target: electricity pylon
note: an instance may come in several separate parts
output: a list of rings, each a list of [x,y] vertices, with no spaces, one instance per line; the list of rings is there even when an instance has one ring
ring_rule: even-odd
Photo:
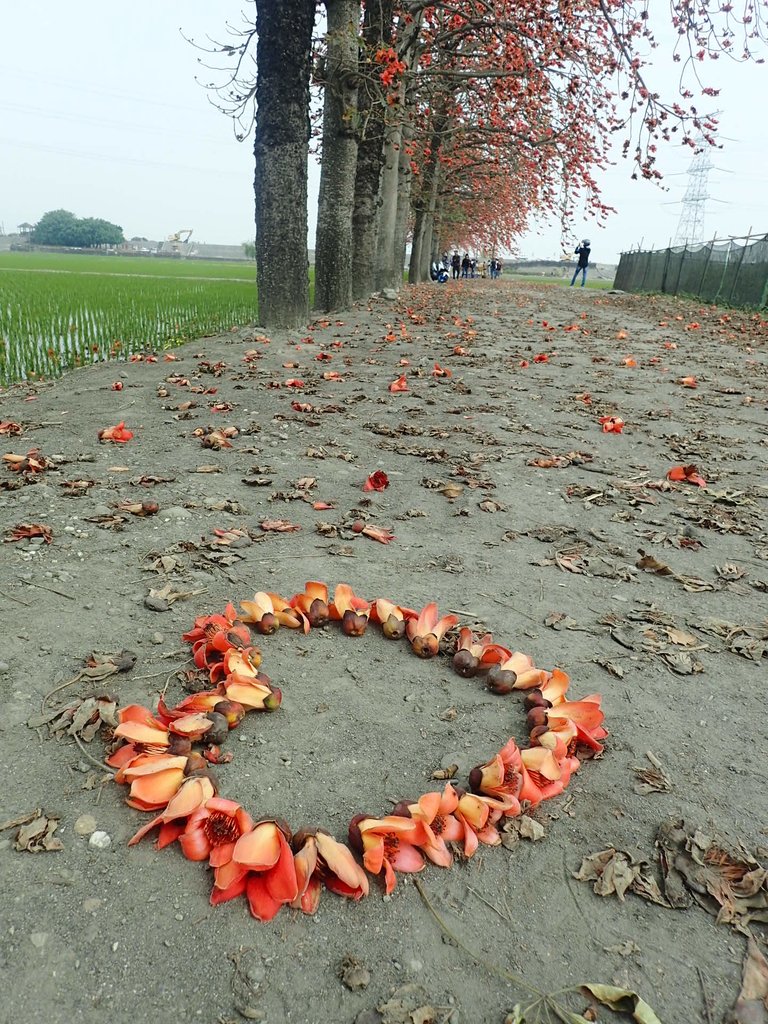
[[[688,182],[682,202],[682,208],[673,244],[678,245],[690,245],[701,244],[704,240],[703,233],[706,201],[711,198],[707,190],[708,176],[714,165],[710,159],[708,150],[704,149],[695,155],[688,169]],[[706,145],[703,138],[695,140],[697,145]]]

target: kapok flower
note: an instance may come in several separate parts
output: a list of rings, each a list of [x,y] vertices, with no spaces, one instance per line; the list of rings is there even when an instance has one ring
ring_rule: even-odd
[[[216,873],[216,880],[210,902],[221,902],[237,894],[244,889],[252,915],[263,922],[271,920],[283,904],[292,902],[298,897],[299,889],[293,855],[289,844],[290,832],[285,824],[270,820],[257,823],[252,830],[245,833],[237,840],[232,856],[232,872],[237,874],[228,886],[224,886],[225,876],[219,868]]]
[[[358,865],[347,846],[338,842],[323,830],[303,830],[293,837],[294,859],[298,885],[298,894],[290,906],[309,914],[315,913],[319,904],[322,883],[331,891],[339,895],[356,900],[368,894],[369,886],[365,871]]]
[[[603,432],[622,433],[625,424],[624,420],[620,417],[613,415],[600,417],[599,422],[601,424]]]
[[[289,602],[290,606],[306,616],[311,626],[320,627],[327,625],[330,616],[328,604],[328,589],[326,584],[316,581],[307,581],[304,592],[294,595]]]
[[[370,475],[362,486],[362,490],[367,492],[374,491],[380,492],[386,489],[390,483],[387,475],[383,470],[377,470]]]
[[[469,858],[475,853],[480,843],[493,846],[501,844],[501,837],[495,825],[506,812],[506,803],[487,796],[468,793],[464,793],[460,796],[454,815],[463,828],[463,851],[465,856]]]
[[[243,622],[253,625],[258,632],[264,635],[270,635],[276,631],[280,624],[275,614],[275,610],[271,597],[266,592],[257,592],[252,600],[241,602],[240,606],[242,611],[240,618]]]
[[[193,713],[208,713],[213,711],[226,716],[230,730],[238,725],[244,716],[245,710],[241,705],[228,699],[218,690],[201,691],[183,699],[179,704],[172,708],[166,706],[162,697],[158,701],[158,714],[163,723],[167,725],[174,720]]]
[[[206,777],[194,777],[186,780],[161,813],[135,833],[128,842],[128,845],[134,845],[159,824],[160,829],[156,843],[157,849],[162,849],[177,839],[186,828],[186,821],[180,821],[189,817],[216,794],[212,781]]]
[[[258,710],[273,711],[279,709],[282,699],[281,690],[273,685],[269,677],[261,672],[250,675],[230,674],[223,683],[228,698],[241,704],[247,710]]]
[[[407,392],[409,389],[405,374],[401,374],[397,379],[390,384],[388,389],[390,393]]]
[[[213,615],[196,618],[193,629],[184,634],[182,638],[192,644],[193,659],[197,667],[208,670],[213,682],[215,666],[221,662],[225,653],[232,648],[247,648],[251,639],[247,626],[235,624],[237,613],[232,605],[228,603],[224,615]]]
[[[184,855],[189,859],[195,861],[207,860],[216,873],[216,885],[220,887],[219,880],[228,881],[242,875],[239,866],[233,864],[233,856],[238,840],[253,829],[253,821],[249,814],[236,802],[218,797],[212,797],[192,813],[179,839]]]
[[[371,606],[368,602],[354,594],[351,587],[347,584],[338,584],[335,589],[333,602],[329,605],[329,613],[332,620],[341,622],[343,632],[349,636],[362,636],[367,627]]]
[[[609,735],[602,725],[605,716],[601,709],[601,696],[594,694],[577,701],[564,701],[545,711],[548,727],[552,731],[560,734],[567,746],[573,739],[597,753],[603,751],[603,746],[599,741]]]
[[[450,783],[446,783],[443,793],[432,792],[422,795],[416,803],[404,805],[403,809],[411,818],[424,822],[427,840],[422,848],[429,860],[441,867],[450,867],[453,860],[452,853],[445,843],[462,839],[464,834],[463,827],[454,814],[459,802],[459,795]],[[394,813],[402,813],[398,804]]]
[[[497,664],[492,665],[488,675],[488,684],[490,689],[497,694],[508,694],[514,689],[529,689],[543,685],[547,677],[546,671],[536,668],[531,657],[518,651],[513,653],[507,658]]]
[[[471,678],[478,672],[511,657],[511,651],[493,642],[491,633],[485,634],[480,640],[476,641],[471,629],[467,627],[461,627],[452,664],[456,673],[465,678]]]
[[[131,806],[140,810],[156,810],[166,806],[179,789],[184,779],[188,761],[186,756],[155,753],[140,753],[116,772],[115,779],[116,783],[130,783],[130,792],[126,802]]]
[[[458,623],[459,617],[453,613],[439,618],[437,603],[431,602],[424,607],[417,617],[409,619],[406,624],[406,634],[413,650],[420,658],[430,658],[436,655],[439,651],[440,642],[446,632]]]
[[[549,745],[555,745],[555,750],[543,745],[529,748],[521,751],[522,767],[522,785],[520,791],[520,801],[526,800],[534,807],[543,800],[549,799],[562,793],[569,781],[571,773],[578,767],[578,760],[567,756],[564,743],[549,733],[539,738],[544,741],[547,736],[553,737]]]
[[[514,740],[511,737],[501,750],[486,764],[473,768],[469,776],[470,788],[476,793],[492,797],[504,805],[505,816],[517,816],[520,812],[520,803],[523,780],[523,765],[521,753]]]
[[[363,855],[363,862],[366,870],[373,874],[379,874],[383,868],[385,875],[385,890],[388,895],[394,890],[396,883],[395,869],[402,872],[418,872],[425,866],[425,858],[418,848],[429,841],[423,821],[392,815],[379,819],[359,815],[352,819],[349,828],[350,845]]]
[[[385,599],[380,598],[373,603],[370,615],[371,620],[380,624],[385,637],[392,639],[400,639],[405,635],[406,623],[407,619],[414,617],[418,614],[413,609],[403,608]]]
[[[707,488],[707,481],[699,474],[698,469],[695,465],[691,464],[672,467],[666,474],[666,478],[671,481],[688,482],[696,485],[700,487]]]
[[[98,434],[99,441],[110,441],[120,443],[124,443],[130,440],[134,436],[132,432],[125,427],[124,420],[115,426],[102,429]]]
[[[305,633],[309,632],[310,624],[306,615],[302,612],[292,607],[289,602],[276,593],[270,592],[266,593],[272,602],[275,616],[280,625],[293,629],[296,628],[301,628]]]
[[[118,712],[119,722],[113,733],[114,737],[122,738],[143,747],[164,749],[168,747],[170,742],[168,730],[163,722],[153,717],[148,709],[140,705],[132,704],[123,708]]]
[[[261,652],[258,648],[252,647],[237,648],[231,647],[225,651],[220,661],[211,666],[209,672],[213,683],[233,675],[248,676],[255,677],[258,673],[258,669],[262,662]]]

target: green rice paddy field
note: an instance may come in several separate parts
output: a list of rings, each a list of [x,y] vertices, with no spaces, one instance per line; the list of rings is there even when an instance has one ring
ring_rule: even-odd
[[[66,368],[109,358],[125,358],[134,353],[163,350],[189,339],[220,332],[232,326],[253,321],[256,309],[255,263],[221,263],[213,261],[70,254],[22,253],[0,252],[0,386],[21,380],[56,377]]]

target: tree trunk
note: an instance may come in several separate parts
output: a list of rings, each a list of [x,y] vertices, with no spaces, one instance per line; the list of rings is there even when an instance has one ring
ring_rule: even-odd
[[[443,133],[447,122],[444,115],[440,114],[435,116],[433,123],[428,156],[421,178],[421,189],[418,200],[411,257],[409,268],[409,283],[415,283],[426,280],[429,275],[429,264],[434,257],[432,237],[440,174],[440,166],[439,159]]]
[[[352,302],[352,218],[354,206],[357,153],[356,121],[358,82],[358,29],[360,14],[360,0],[325,0],[328,27],[321,173],[315,253],[315,308],[325,311],[348,308]]]
[[[384,147],[384,166],[382,175],[378,221],[376,283],[378,288],[401,288],[403,279],[405,236],[408,212],[398,211],[400,187],[406,190],[410,187],[410,159],[403,149],[406,135],[412,130],[404,128],[410,116],[408,109],[412,99],[412,90],[408,88],[406,76],[414,69],[418,58],[417,41],[424,13],[420,11],[413,15],[403,29],[398,42],[398,57],[406,64],[406,75],[399,81],[398,94],[399,101],[388,108],[388,124]]]
[[[309,86],[311,63],[311,43],[316,0],[256,0],[257,74],[256,91],[257,113],[254,143],[255,169],[254,181],[259,322],[268,328],[295,327],[307,321],[309,313],[309,291],[307,233],[307,168],[310,131],[309,114]]]
[[[393,0],[368,0],[365,6],[363,33],[366,56],[361,77],[364,84],[359,96],[359,113],[360,137],[358,151],[353,219],[353,299],[365,298],[373,292],[376,286],[376,219],[382,167],[384,159],[383,146],[385,124],[384,107],[377,77],[381,67],[375,63],[374,56],[379,47],[391,45],[393,10]]]
[[[384,144],[379,206],[377,218],[376,253],[376,289],[389,288],[399,288],[402,282],[393,277],[392,267],[397,216],[397,198],[399,153],[402,137],[402,123],[392,124],[390,119]]]

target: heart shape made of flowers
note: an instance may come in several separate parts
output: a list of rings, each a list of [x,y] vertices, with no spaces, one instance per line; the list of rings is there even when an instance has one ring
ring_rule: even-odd
[[[223,613],[198,617],[183,639],[191,645],[195,666],[208,675],[213,688],[195,693],[169,708],[161,696],[155,713],[136,703],[121,709],[106,763],[116,771],[115,781],[129,786],[128,805],[155,814],[128,842],[132,846],[156,829],[158,850],[177,841],[188,860],[205,861],[214,873],[210,902],[215,905],[245,894],[253,917],[270,921],[285,904],[311,914],[317,909],[322,888],[356,901],[369,893],[368,874],[382,874],[387,894],[396,886],[396,872],[420,871],[428,861],[446,869],[452,865],[455,846],[469,859],[481,844],[499,845],[501,822],[562,792],[584,757],[600,753],[606,733],[599,694],[568,701],[569,677],[560,670],[537,669],[530,657],[494,642],[490,633],[479,638],[453,614],[441,616],[434,602],[417,611],[381,598],[370,602],[354,594],[349,584],[338,584],[330,601],[327,584],[310,580],[303,591],[287,600],[274,593],[258,592],[237,609],[229,603]],[[267,637],[281,626],[308,632],[336,621],[347,636],[362,636],[371,621],[379,625],[386,639],[407,641],[413,653],[424,660],[437,656],[448,646],[446,634],[458,628],[452,655],[452,668],[461,677],[484,676],[490,690],[500,696],[524,690],[530,745],[521,749],[511,737],[490,760],[471,769],[466,790],[447,781],[442,792],[427,792],[414,802],[401,801],[383,818],[359,814],[350,822],[346,844],[319,827],[293,832],[283,819],[255,820],[238,802],[219,797],[209,766],[233,760],[220,747],[249,711],[278,711],[283,694],[261,670],[262,652],[252,644],[252,631]]]

